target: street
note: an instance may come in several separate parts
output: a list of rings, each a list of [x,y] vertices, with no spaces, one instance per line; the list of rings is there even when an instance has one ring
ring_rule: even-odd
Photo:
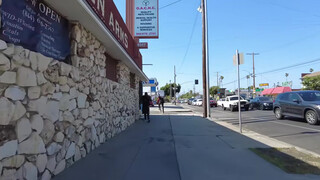
[[[310,125],[302,119],[289,117],[285,117],[285,119],[281,120],[277,120],[274,115],[273,111],[267,110],[252,110],[248,111],[242,111],[242,124],[244,128],[269,137],[300,147],[316,153],[320,154],[320,125]],[[214,120],[227,122],[236,126],[238,126],[239,122],[238,117],[238,112],[223,111],[221,107],[215,107],[211,109],[211,116]],[[182,106],[186,108],[190,109],[197,113],[201,114],[203,112],[201,107],[192,106],[184,104]]]

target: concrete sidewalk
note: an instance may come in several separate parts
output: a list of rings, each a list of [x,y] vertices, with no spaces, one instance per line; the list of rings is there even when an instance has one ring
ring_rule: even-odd
[[[74,179],[115,180],[188,180],[235,179],[244,180],[257,179],[261,180],[278,179],[298,180],[303,179],[319,179],[319,176],[309,175],[298,175],[288,174],[257,156],[247,149],[251,147],[269,147],[266,145],[258,142],[206,119],[185,112],[181,113],[177,112],[181,108],[177,107],[176,110],[165,111],[164,115],[157,109],[152,108],[151,124],[143,121],[138,121],[124,132],[104,144],[95,150],[85,158],[76,163],[55,178],[56,180],[65,179]],[[171,109],[175,109],[174,107],[170,105]]]

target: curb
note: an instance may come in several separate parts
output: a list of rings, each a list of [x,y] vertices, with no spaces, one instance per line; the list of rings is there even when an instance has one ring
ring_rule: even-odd
[[[281,141],[278,140],[258,133],[244,128],[242,130],[242,134],[239,131],[239,130],[238,126],[235,126],[230,124],[226,122],[220,121],[218,119],[212,118],[206,118],[209,120],[214,122],[231,130],[240,134],[257,141],[261,143],[265,144],[271,147],[278,148],[294,148],[303,153],[312,155],[320,158],[320,154],[314,152],[297,146]]]
[[[211,118],[209,117],[205,119],[207,119],[210,121],[214,122],[231,130],[247,137],[274,148],[294,148],[299,151],[306,154],[309,154],[316,157],[320,158],[320,154],[314,152],[285,142],[269,137],[265,135],[260,134],[254,131],[249,130],[245,128],[242,129],[242,134],[239,131],[239,127],[237,126],[232,125],[226,122],[220,121],[220,120],[216,118]],[[202,116],[202,114],[200,113],[195,112],[192,110],[194,117],[195,115]],[[179,106],[184,108],[183,105],[181,105]]]

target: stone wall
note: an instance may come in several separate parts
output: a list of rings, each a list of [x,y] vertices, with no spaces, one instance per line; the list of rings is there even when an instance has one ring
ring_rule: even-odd
[[[40,54],[9,44],[7,48],[0,51],[0,179],[49,179],[85,156],[101,144],[127,128],[139,118],[139,101],[138,96],[139,78],[136,78],[136,89],[130,88],[130,71],[122,62],[118,66],[118,83],[105,78],[106,69],[105,57],[106,50],[97,39],[80,25],[74,24],[72,30],[72,48],[71,65],[48,58]]]

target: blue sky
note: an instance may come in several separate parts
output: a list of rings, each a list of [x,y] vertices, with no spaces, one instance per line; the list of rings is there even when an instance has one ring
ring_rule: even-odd
[[[256,52],[261,54],[255,57],[256,73],[256,86],[260,83],[268,83],[272,86],[286,81],[285,73],[289,73],[288,81],[293,81],[293,88],[301,88],[300,79],[301,73],[309,72],[310,67],[319,72],[320,60],[315,62],[289,68],[285,67],[319,59],[320,55],[320,14],[318,10],[320,6],[320,0],[225,0],[208,0],[209,49],[210,71],[210,86],[217,84],[217,72],[224,77],[223,86],[228,89],[235,89],[237,76],[236,69],[233,65],[232,58],[237,48],[242,53]],[[149,49],[141,51],[144,63],[150,63],[154,66],[144,66],[144,71],[148,77],[157,77],[161,87],[173,79],[173,67],[177,66],[177,82],[182,84],[182,92],[193,89],[193,79],[199,79],[200,84],[196,86],[196,92],[202,91],[202,32],[201,15],[197,10],[200,4],[200,0],[182,0],[168,7],[160,8],[178,0],[159,0],[160,5],[159,17],[160,21],[159,26],[159,39],[140,40],[149,43]],[[248,75],[252,70],[252,56],[245,55],[245,64],[240,66],[241,77]],[[125,17],[125,0],[114,0],[121,14]],[[241,87],[247,87],[252,84],[252,77],[249,82],[244,78],[241,82]],[[276,69],[281,69],[275,72],[265,73]]]

